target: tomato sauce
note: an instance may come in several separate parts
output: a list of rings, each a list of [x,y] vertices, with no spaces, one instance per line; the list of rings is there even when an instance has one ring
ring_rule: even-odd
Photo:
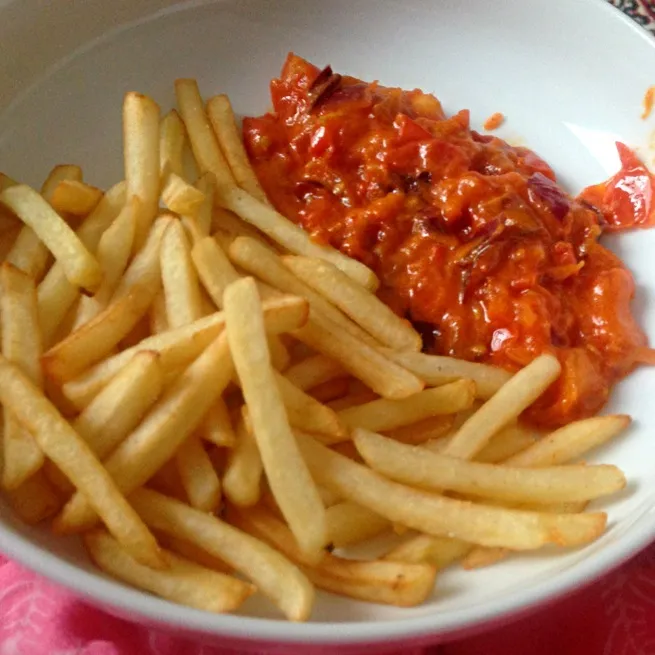
[[[552,427],[594,414],[606,402],[611,384],[629,372],[647,350],[646,338],[630,311],[635,282],[623,262],[597,241],[604,229],[649,225],[655,221],[651,193],[653,178],[626,146],[619,146],[623,167],[615,177],[572,198],[558,186],[550,166],[530,150],[472,131],[466,109],[447,117],[437,99],[418,90],[404,91],[321,70],[291,53],[279,78],[271,82],[273,112],[243,121],[247,150],[260,180],[277,209],[309,232],[316,241],[331,245],[371,267],[382,281],[378,296],[423,332],[425,350],[517,370],[543,352],[556,353],[563,366],[563,374],[525,417],[536,425]]]

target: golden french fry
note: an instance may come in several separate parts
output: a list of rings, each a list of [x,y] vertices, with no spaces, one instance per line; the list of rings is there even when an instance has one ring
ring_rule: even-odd
[[[223,488],[226,496],[233,504],[243,507],[249,507],[254,505],[259,501],[261,494],[261,481],[263,470],[263,465],[255,437],[249,422],[242,418],[237,427],[237,436],[235,445],[228,455],[227,463],[223,477]]]
[[[327,406],[337,412],[340,412],[350,408],[360,406],[378,399],[379,397],[377,394],[370,390],[363,390],[365,391],[352,392],[347,395],[327,403]]]
[[[273,252],[277,253],[280,248],[273,243],[265,234],[259,231],[256,227],[245,221],[229,210],[217,206],[213,208],[211,228],[213,236],[224,250],[228,251],[231,244],[235,239],[241,236],[253,238]]]
[[[330,380],[312,388],[308,391],[310,395],[321,403],[325,403],[343,397],[348,394],[349,386],[347,378],[343,377]]]
[[[326,436],[329,443],[336,443],[348,438],[347,430],[335,412],[295,386],[283,375],[276,372],[275,376],[290,425],[299,429]]]
[[[560,374],[561,366],[558,360],[552,355],[541,355],[511,378],[506,384],[461,426],[444,451],[445,455],[469,460],[486,445],[493,435],[515,418],[526,408],[531,405]]]
[[[232,378],[233,369],[225,335],[220,335],[210,345],[166,391],[134,431],[118,447],[105,462],[106,470],[121,490],[128,494],[146,482],[164,463],[170,459],[189,435],[193,433],[206,413],[220,395]],[[94,523],[95,518],[90,504],[84,495],[77,493],[69,502],[57,520],[56,527],[61,532],[77,531]]]
[[[176,110],[173,109],[165,115],[160,124],[160,173],[161,179],[165,179],[168,173],[171,172],[183,178],[184,174],[183,154],[186,141],[186,132],[184,124]]]
[[[316,320],[323,315],[356,338],[374,347],[380,344],[361,328],[351,321],[338,309],[296,276],[289,269],[285,267],[281,258],[257,240],[246,237],[238,237],[231,244],[229,250],[230,259],[236,264],[266,283],[279,290],[306,298],[309,302]]]
[[[364,287],[372,291],[377,289],[379,282],[373,271],[359,262],[344,255],[338,250],[318,244],[304,231],[267,204],[258,200],[248,193],[235,185],[230,187],[217,187],[217,199],[220,204],[263,232],[276,243],[293,253],[326,260],[330,262]]]
[[[406,398],[398,400],[383,398],[339,412],[339,418],[348,426],[354,428],[362,428],[373,431],[390,430],[411,424],[427,418],[444,414],[453,414],[471,406],[474,398],[475,386],[471,380],[460,380],[439,387],[427,389]]]
[[[211,570],[229,574],[233,572],[233,569],[220,559],[208,553],[195,544],[175,536],[156,531],[156,536],[158,541],[162,547],[184,558]]]
[[[59,262],[55,262],[41,283],[38,288],[39,318],[44,341],[46,347],[52,344],[57,330],[69,311],[79,297],[79,289],[67,279],[63,266]],[[118,215],[125,203],[125,182],[120,182],[109,190],[91,214],[85,219],[77,230],[77,235],[80,240],[92,253],[96,251],[102,235]]]
[[[182,483],[192,506],[203,511],[212,512],[219,508],[221,497],[221,484],[218,476],[207,454],[201,441],[194,435],[190,435],[179,448],[175,456],[175,460]]]
[[[188,504],[188,498],[185,490],[182,484],[177,467],[173,459],[171,459],[159,468],[155,474],[147,481],[147,487]]]
[[[41,387],[43,383],[40,362],[42,345],[38,321],[38,313],[34,281],[29,276],[10,264],[4,263],[0,269],[1,292],[0,297],[0,324],[2,335],[2,354],[20,369],[36,385]],[[18,421],[13,413],[8,408],[4,413],[4,433],[2,441],[2,486],[9,491],[17,489],[39,470],[44,464],[44,454],[34,438]]]
[[[436,386],[463,378],[473,380],[476,384],[476,397],[486,399],[491,398],[513,375],[503,369],[484,364],[464,361],[449,357],[436,356],[413,352],[384,349],[384,353],[388,358],[412,372],[431,386]]]
[[[552,466],[565,463],[578,458],[590,450],[605,443],[627,428],[632,420],[628,415],[609,415],[589,418],[571,423],[543,437],[524,450],[512,456],[504,463],[509,466],[536,467]]]
[[[111,304],[93,319],[79,328],[64,340],[49,350],[42,358],[43,371],[52,379],[61,382],[69,380],[108,355],[112,350],[130,331],[147,311],[158,289],[141,285],[137,285],[124,297]]]
[[[62,504],[46,477],[41,469],[15,489],[7,493],[7,499],[13,511],[19,516],[21,520],[30,525],[35,525],[55,515],[59,510]]]
[[[36,280],[40,280],[46,270],[50,256],[47,248],[33,229],[28,225],[23,225],[20,232],[7,256],[7,261],[27,273]],[[57,185],[64,180],[82,181],[82,171],[78,166],[66,165],[58,165],[52,169],[41,187],[41,194],[46,201],[50,202]],[[19,185],[12,180],[12,184],[7,184],[3,188]]]
[[[391,430],[385,431],[386,435],[398,442],[414,445],[422,444],[431,440],[439,439],[450,431],[454,421],[453,415],[443,415],[424,419],[415,423]]]
[[[142,205],[138,197],[133,197],[126,204],[113,223],[109,226],[100,239],[97,250],[97,258],[103,271],[103,280],[98,290],[94,296],[84,296],[80,298],[74,329],[85,324],[106,308],[128,264],[132,251],[138,215],[141,210]]]
[[[289,381],[305,391],[339,378],[343,378],[348,375],[338,362],[323,355],[311,355],[291,366],[286,370],[285,374]]]
[[[224,400],[220,397],[210,409],[201,424],[198,431],[198,435],[206,441],[221,447],[232,448],[235,446],[236,438],[234,430],[232,426],[228,410]]]
[[[251,585],[228,575],[212,570],[166,551],[162,551],[162,556],[166,564],[165,570],[157,571],[138,563],[130,555],[117,541],[104,531],[97,530],[85,535],[84,542],[91,558],[100,569],[114,577],[166,599],[192,608],[219,613],[231,611],[239,607],[246,598],[254,593],[255,588]]]
[[[161,272],[166,306],[167,322],[169,328],[177,328],[188,324],[200,318],[202,314],[201,308],[200,291],[197,274],[191,260],[190,247],[180,221],[174,221],[167,230],[163,238],[160,255]]]
[[[270,360],[262,308],[255,282],[252,278],[246,278],[229,285],[224,295],[226,322],[225,328],[235,368],[238,375],[268,482],[279,506],[304,552],[314,557],[320,557],[326,542],[325,511],[314,483],[304,463],[289,424],[282,397]]]
[[[494,464],[495,463],[504,463],[509,465],[507,459],[530,447],[541,438],[541,433],[537,430],[526,427],[520,423],[516,423],[507,426],[495,434],[485,447],[477,453],[474,459],[476,461]]]
[[[0,201],[10,208],[26,225],[30,227],[61,264],[69,280],[74,284],[93,292],[101,284],[102,272],[98,263],[67,224],[37,192],[25,185],[17,185],[0,193]]]
[[[170,172],[165,179],[163,188],[161,194],[162,200],[168,209],[178,214],[195,215],[206,198],[204,194],[177,174]]]
[[[340,548],[359,543],[376,536],[387,530],[391,527],[389,522],[370,510],[354,503],[346,501],[334,504],[326,509],[326,517],[329,543],[336,548]]]
[[[422,347],[422,339],[408,321],[402,319],[385,304],[333,264],[321,259],[296,256],[288,256],[283,258],[284,265],[292,271],[300,280],[320,294],[381,343],[393,349],[404,351],[420,351]]]
[[[220,148],[207,116],[196,79],[177,79],[175,83],[175,91],[180,112],[186,126],[193,153],[200,169],[204,173],[209,172],[213,174],[218,189],[229,189],[236,185],[229,166]]]
[[[343,368],[362,381],[374,391],[385,398],[394,399],[405,398],[422,390],[424,386],[423,382],[407,370],[397,365],[373,348],[344,332],[340,327],[325,317],[321,318],[320,324],[312,320],[313,312],[310,312],[310,321],[302,328],[293,332],[295,337],[313,349],[339,362]]]
[[[205,237],[194,245],[191,255],[200,279],[204,287],[218,308],[223,308],[223,294],[226,288],[241,277],[213,237]]]
[[[72,214],[76,216],[84,216],[93,210],[98,204],[103,196],[103,192],[99,189],[81,181],[69,179],[63,179],[55,188],[50,199],[50,203],[55,211],[62,214]]]
[[[21,229],[20,225],[16,225],[15,227],[10,227],[5,230],[3,230],[0,236],[0,263],[4,263],[7,259],[9,253],[13,247],[20,233]],[[0,205],[0,218],[4,209]]]
[[[422,534],[409,537],[403,542],[386,553],[384,557],[385,560],[398,561],[414,563],[426,563],[436,567],[438,571],[443,569],[461,558],[471,551],[472,545],[462,540],[446,537],[438,537]]]
[[[372,469],[398,482],[428,490],[445,489],[472,496],[515,502],[540,503],[590,500],[619,491],[626,483],[624,475],[617,467],[607,465],[585,466],[566,466],[532,469],[465,461],[431,452],[421,447],[405,445],[363,429],[356,429],[353,433],[353,440],[360,454]]]
[[[316,566],[306,557],[296,544],[291,533],[282,522],[262,508],[253,508],[249,510],[232,512],[237,525],[272,544],[285,555],[300,565],[312,582],[321,588],[331,592],[367,601],[409,607],[422,603],[433,590],[437,570],[428,565],[386,561],[361,561],[345,559],[332,555],[326,555]]]
[[[267,338],[272,366],[279,372],[284,372],[290,363],[291,358],[287,348],[286,348],[277,335],[268,335]]]
[[[197,181],[195,186],[197,190],[203,194],[203,201],[197,209],[193,218],[197,229],[197,238],[192,239],[194,243],[210,234],[211,228],[215,191],[215,183],[213,173],[204,173]]]
[[[17,419],[30,431],[45,454],[73,483],[90,505],[100,516],[107,527],[138,561],[156,568],[163,565],[156,542],[150,533],[118,490],[110,475],[99,462],[86,444],[37,387],[15,366],[0,355],[0,402],[16,415]]]
[[[18,185],[19,183],[4,173],[0,172],[0,192],[4,190],[9,187]]]
[[[222,332],[225,322],[224,312],[217,312],[188,325],[149,337],[136,346],[128,349],[99,363],[77,378],[65,384],[63,388],[65,396],[78,408],[83,408],[134,355],[141,350],[152,350],[160,353],[160,364],[165,372],[176,371],[186,366],[192,361]],[[263,303],[266,326],[270,333],[288,332],[303,324],[307,320],[308,309],[306,300],[294,297],[283,296]]]
[[[207,103],[207,113],[221,149],[228,163],[237,184],[243,189],[262,202],[270,204],[249,161],[248,156],[245,150],[229,98],[225,94],[212,97]]]
[[[130,500],[145,522],[153,528],[189,541],[222,560],[252,581],[291,621],[305,621],[310,615],[314,599],[314,589],[303,573],[285,557],[263,542],[233,527],[213,516],[191,508],[180,502],[146,489],[139,489],[130,496]]]
[[[123,141],[125,176],[127,187],[127,197],[139,196],[144,208],[138,215],[139,221],[136,227],[133,252],[137,252],[145,241],[151,225],[157,215],[160,185],[160,108],[150,97],[134,92],[127,92],[123,102]]]
[[[388,480],[371,470],[311,440],[300,436],[299,444],[316,482],[332,489],[347,499],[366,507],[391,521],[437,536],[448,536],[487,546],[500,546],[518,550],[534,549],[550,543],[561,545],[579,545],[597,538],[604,529],[607,518],[604,513],[564,515],[515,510],[489,505],[480,505],[416,490]]]

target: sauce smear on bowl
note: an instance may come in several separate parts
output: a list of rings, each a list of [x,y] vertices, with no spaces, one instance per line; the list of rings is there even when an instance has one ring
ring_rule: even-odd
[[[535,424],[552,427],[595,414],[607,399],[611,386],[648,354],[646,338],[630,312],[635,282],[623,262],[597,241],[603,231],[655,224],[652,193],[654,178],[627,146],[618,144],[623,169],[614,177],[574,198],[560,188],[549,165],[527,148],[511,146],[495,136],[484,136],[471,129],[467,109],[447,117],[436,97],[417,90],[405,91],[336,74],[328,67],[321,70],[291,53],[279,77],[271,82],[273,113],[244,120],[244,139],[259,179],[278,210],[305,229],[316,241],[328,243],[371,267],[381,279],[380,297],[399,314],[408,318],[422,331],[427,351],[519,370],[542,352],[555,353],[564,367],[561,377],[525,417]]]

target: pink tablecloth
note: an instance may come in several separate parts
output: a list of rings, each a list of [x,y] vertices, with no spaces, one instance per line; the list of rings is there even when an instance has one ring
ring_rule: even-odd
[[[422,655],[580,655],[655,655],[655,545],[627,564],[627,565],[581,592],[514,624],[471,639],[425,649]],[[15,564],[0,558],[0,655],[238,655],[235,651],[190,642],[126,622],[89,607],[63,590]],[[406,651],[400,649],[397,655],[406,655]]]

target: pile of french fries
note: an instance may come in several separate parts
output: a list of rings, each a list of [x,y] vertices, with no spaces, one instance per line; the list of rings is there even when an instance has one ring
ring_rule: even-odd
[[[544,436],[522,425],[517,418],[561,374],[558,359],[544,354],[515,375],[489,366],[423,354],[420,335],[376,298],[377,279],[368,267],[316,242],[271,207],[247,158],[228,98],[220,95],[204,103],[195,80],[176,81],[177,108],[162,118],[153,99],[128,92],[123,105],[125,180],[104,192],[84,182],[78,166],[56,166],[39,191],[0,176],[1,312],[0,401],[2,405],[2,488],[15,513],[30,525],[51,519],[56,534],[80,534],[91,558],[106,574],[174,602],[213,612],[233,611],[254,592],[262,593],[291,621],[310,618],[316,588],[370,602],[412,607],[432,595],[438,570],[459,560],[466,569],[491,564],[512,551],[587,545],[605,530],[606,514],[584,511],[588,502],[623,489],[626,479],[616,466],[575,463],[581,456],[619,434],[631,419],[617,415],[581,420]],[[388,551],[366,561],[350,559],[341,549],[388,534]]]

